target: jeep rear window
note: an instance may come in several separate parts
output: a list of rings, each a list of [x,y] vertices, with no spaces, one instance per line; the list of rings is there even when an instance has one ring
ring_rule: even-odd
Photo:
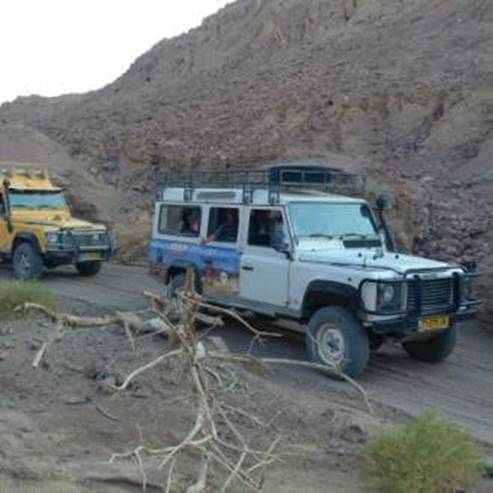
[[[298,239],[303,238],[325,238],[329,239],[353,236],[358,236],[366,238],[373,238],[378,237],[378,232],[369,208],[366,204],[356,203],[301,202],[290,204],[289,209],[295,235]]]
[[[63,192],[58,191],[14,190],[10,189],[9,194],[10,206],[14,209],[45,209],[52,210],[50,209],[58,210],[67,208],[67,204],[64,197]]]
[[[198,237],[200,233],[201,217],[201,208],[194,206],[162,205],[161,207],[158,228],[159,233],[171,235],[191,237]]]

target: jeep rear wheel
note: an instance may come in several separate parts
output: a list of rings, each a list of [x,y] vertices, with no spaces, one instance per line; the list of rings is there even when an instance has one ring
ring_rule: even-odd
[[[364,371],[368,363],[370,350],[368,334],[351,311],[342,307],[334,306],[321,309],[315,313],[309,321],[306,336],[306,344],[308,356],[312,362],[326,365],[350,377],[356,377]]]
[[[453,351],[458,341],[458,335],[459,331],[457,325],[453,325],[447,330],[439,335],[429,339],[403,342],[402,345],[405,350],[411,358],[421,361],[431,363],[438,363],[444,361]]]
[[[177,295],[177,292],[184,289],[187,281],[187,277],[186,273],[177,274],[170,279],[168,286],[167,296],[170,300]],[[199,275],[196,273],[194,278],[195,280],[195,290],[198,294],[202,294],[202,281]]]
[[[186,282],[186,275],[184,274],[180,274],[173,277],[168,285],[169,289],[168,293],[169,299],[171,299],[177,296],[178,292],[184,289]]]
[[[90,277],[98,274],[102,267],[102,262],[98,261],[91,261],[89,262],[80,262],[76,264],[76,268],[79,274],[84,277]]]
[[[22,281],[29,280],[36,280],[41,277],[43,270],[43,260],[36,246],[28,242],[22,242],[15,247],[13,258],[13,269],[15,278]]]

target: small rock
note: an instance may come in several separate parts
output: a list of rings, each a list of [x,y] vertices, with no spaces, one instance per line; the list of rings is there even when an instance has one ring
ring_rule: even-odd
[[[150,398],[150,394],[141,389],[140,389],[137,391],[132,393],[131,395],[136,398],[142,399],[146,399]]]
[[[81,405],[86,404],[90,402],[90,398],[86,396],[71,396],[64,400],[65,404],[70,405]]]
[[[166,332],[167,328],[166,329],[166,325],[161,319],[157,318],[154,318],[149,320],[145,322],[143,327],[142,329],[142,333],[147,334],[147,333],[162,332]]]

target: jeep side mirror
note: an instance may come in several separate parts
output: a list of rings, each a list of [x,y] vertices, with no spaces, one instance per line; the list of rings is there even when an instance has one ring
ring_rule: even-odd
[[[289,244],[283,243],[285,244],[275,245],[273,246],[274,250],[279,253],[284,254],[290,261],[292,257],[291,248]]]
[[[387,210],[392,208],[392,199],[390,195],[386,192],[380,192],[377,196],[375,202],[375,207],[380,211]]]

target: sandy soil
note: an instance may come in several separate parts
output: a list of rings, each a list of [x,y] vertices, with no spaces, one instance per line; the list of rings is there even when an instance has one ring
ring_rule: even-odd
[[[139,429],[148,443],[175,443],[185,432],[193,413],[179,402],[169,402],[183,391],[183,381],[170,365],[153,370],[146,379],[140,378],[129,391],[115,396],[107,392],[102,381],[122,376],[159,353],[166,341],[156,337],[138,339],[136,353],[132,352],[127,339],[117,329],[77,331],[69,334],[49,351],[48,365],[34,372],[29,363],[49,329],[49,324],[32,321],[0,324],[0,432],[2,439],[0,450],[0,491],[53,492],[98,491],[102,492],[141,491],[137,469],[130,463],[106,464],[112,452],[130,449],[139,441]],[[359,452],[368,435],[390,422],[399,421],[430,407],[439,408],[468,429],[482,442],[486,456],[493,457],[493,359],[493,338],[471,323],[464,328],[460,347],[447,363],[435,367],[410,361],[398,347],[385,348],[373,357],[368,371],[361,380],[376,409],[376,417],[368,417],[358,396],[345,384],[332,381],[311,371],[289,368],[277,368],[269,375],[241,374],[242,385],[228,395],[228,399],[254,413],[266,423],[275,418],[267,430],[267,435],[283,434],[286,451],[295,453],[268,473],[265,492],[316,492],[355,493],[370,490],[358,474]],[[116,310],[145,309],[146,303],[139,293],[144,288],[159,289],[160,285],[148,275],[144,267],[108,265],[95,279],[81,279],[68,268],[50,273],[44,281],[57,296],[60,309],[80,313],[98,314]],[[300,336],[285,331],[283,338],[254,349],[256,353],[295,358],[305,358]],[[241,351],[251,342],[248,335],[233,323],[218,332],[232,350]],[[180,485],[186,485],[192,468],[191,456],[179,471]],[[150,469],[151,491],[161,491],[163,476]],[[484,483],[476,491],[483,493],[493,490],[492,483]],[[5,266],[0,269],[0,278],[9,278],[9,269]]]

